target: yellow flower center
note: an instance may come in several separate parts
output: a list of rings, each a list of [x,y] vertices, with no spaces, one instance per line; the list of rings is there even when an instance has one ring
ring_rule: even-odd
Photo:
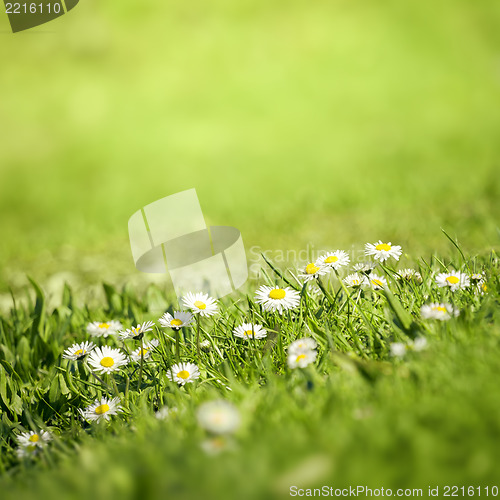
[[[194,304],[195,307],[202,310],[206,309],[206,304],[200,301],[195,301]]]
[[[255,333],[251,330],[247,330],[243,333],[248,336],[253,336],[254,334]]]
[[[79,356],[85,353],[86,352],[82,349],[78,349],[80,350],[75,351],[74,355],[77,356]]]
[[[190,376],[189,372],[185,370],[181,370],[183,371],[178,372],[177,376],[180,378],[185,380],[186,379]]]
[[[377,279],[372,279],[371,281],[374,285],[378,286],[383,287],[383,282]]]
[[[28,440],[33,443],[35,443],[39,441],[39,436],[38,434],[34,434],[30,436]]]
[[[352,282],[353,285],[359,285],[360,283],[361,282],[357,279],[353,279]]]
[[[306,358],[306,355],[305,354],[301,354],[297,356],[296,361],[297,362],[301,360]]]
[[[451,284],[455,284],[459,283],[459,278],[455,276],[450,276],[446,278],[446,282],[447,281]]]
[[[112,367],[115,363],[112,357],[103,357],[100,362],[100,364],[104,367]]]
[[[328,264],[331,263],[337,262],[339,260],[337,256],[329,256],[323,261]]]
[[[110,324],[108,323],[101,323],[97,326],[99,326],[99,328],[104,329],[108,329],[110,328]]]
[[[447,312],[446,308],[442,306],[438,306],[434,308],[436,309],[435,310],[442,312]]]
[[[181,325],[182,325],[182,321],[179,319],[174,319],[171,321],[171,325],[177,327]]]
[[[482,289],[485,293],[487,290],[488,289],[486,284],[484,284],[482,285]]]
[[[310,275],[315,274],[320,268],[313,263],[311,263],[306,266],[306,273]]]
[[[284,298],[286,294],[285,290],[278,288],[274,289],[269,292],[269,298],[276,300],[282,299]]]
[[[139,353],[139,355],[145,356],[147,353],[149,349],[150,348],[143,348]]]
[[[379,244],[374,248],[378,251],[390,251],[392,247],[391,246],[391,245],[384,243],[380,243],[382,244]]]
[[[103,404],[98,406],[94,410],[97,415],[101,415],[109,411],[110,409],[109,405],[107,404]]]

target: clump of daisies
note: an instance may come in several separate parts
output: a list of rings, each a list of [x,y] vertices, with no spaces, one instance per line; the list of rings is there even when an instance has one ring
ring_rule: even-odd
[[[106,338],[111,335],[115,334],[122,330],[122,324],[118,321],[112,320],[102,322],[96,321],[88,324],[86,330],[89,335],[96,337],[102,337]]]
[[[392,245],[392,242],[385,243],[380,240],[376,243],[365,243],[365,254],[372,257],[376,260],[383,262],[390,258],[393,258],[398,261],[402,253],[401,246],[396,245]]]
[[[79,410],[83,418],[88,421],[94,421],[109,420],[112,415],[115,415],[122,411],[122,408],[120,404],[120,399],[117,397],[111,399],[103,396],[100,400],[95,400],[92,404],[88,406],[84,409]]]
[[[419,337],[414,340],[410,340],[405,343],[400,342],[392,343],[390,345],[390,350],[391,356],[401,358],[405,356],[407,352],[412,351],[419,352],[427,348],[427,341],[425,337]]]
[[[167,375],[170,380],[182,386],[188,383],[190,383],[199,378],[200,374],[199,368],[196,364],[183,362],[174,365],[167,370]]]
[[[451,305],[446,303],[432,303],[421,306],[421,317],[424,319],[432,319],[439,320],[443,321],[448,320],[452,317],[455,317],[459,315],[459,310]]]
[[[454,271],[450,273],[440,273],[435,277],[435,281],[438,287],[449,288],[453,292],[458,291],[456,290],[467,288],[470,284],[470,279],[468,275],[459,271]]]
[[[263,309],[267,311],[277,312],[281,315],[284,311],[297,308],[300,302],[300,293],[289,287],[282,288],[278,286],[272,287],[263,284],[255,293],[256,302],[262,305]]]
[[[288,350],[287,365],[288,363],[289,368],[304,368],[315,361],[317,356],[317,352],[316,350],[317,344],[315,340],[309,336],[305,338],[296,340],[289,345]]]
[[[235,328],[233,331],[234,336],[248,340],[251,339],[261,339],[267,337],[267,332],[262,325],[258,324],[247,323],[243,323],[243,324]]]

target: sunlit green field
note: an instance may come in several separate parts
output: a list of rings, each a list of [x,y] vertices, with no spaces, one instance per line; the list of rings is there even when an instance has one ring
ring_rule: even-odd
[[[259,498],[286,497],[291,484],[425,488],[432,485],[495,485],[500,434],[498,293],[500,113],[500,3],[496,0],[275,1],[109,2],[82,0],[74,10],[56,21],[24,33],[11,34],[6,16],[0,13],[0,312],[0,486],[5,497],[86,497]],[[236,226],[241,232],[251,264],[264,265],[271,280],[284,285],[264,262],[251,260],[261,251],[272,258],[287,250],[344,249],[359,257],[366,242],[391,241],[404,247],[399,268],[419,266],[425,279],[422,287],[403,289],[387,270],[392,292],[411,317],[412,328],[401,325],[400,311],[381,291],[362,298],[363,308],[348,314],[348,295],[334,279],[329,294],[302,302],[300,320],[285,319],[281,327],[285,344],[311,333],[319,343],[317,363],[305,369],[290,370],[277,344],[249,355],[232,335],[232,322],[242,321],[250,307],[244,294],[225,298],[222,317],[203,326],[226,354],[221,360],[203,353],[201,381],[179,390],[162,375],[147,377],[138,392],[136,372],[129,400],[120,381],[118,389],[129,410],[106,426],[84,426],[76,413],[102,389],[71,381],[61,354],[70,344],[84,339],[87,321],[117,318],[127,325],[151,319],[176,306],[166,276],[144,276],[134,268],[128,241],[127,220],[137,209],[157,199],[194,186],[208,224]],[[242,414],[242,424],[229,449],[213,457],[199,447],[206,437],[196,421],[196,410],[204,400],[227,397]],[[483,295],[467,290],[455,295],[435,288],[434,274],[448,269],[486,273],[489,291]],[[56,437],[38,460],[19,461],[15,455],[17,434],[34,426],[47,426]],[[422,303],[456,300],[460,317],[430,326],[419,316]],[[390,343],[426,336],[429,348],[400,360],[390,356]],[[177,418],[159,421],[152,414],[163,403],[183,410]],[[244,287],[251,301],[265,275]],[[232,387],[231,393],[212,380],[209,371]],[[460,243],[464,256],[441,231]],[[275,320],[262,318],[267,328],[276,328]],[[173,345],[167,339],[163,348],[173,356]],[[181,356],[194,360],[189,344]],[[27,275],[41,285],[38,296]]]

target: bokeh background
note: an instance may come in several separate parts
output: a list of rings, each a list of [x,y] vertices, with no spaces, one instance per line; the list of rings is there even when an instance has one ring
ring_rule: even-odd
[[[136,274],[128,247],[127,220],[142,205],[178,191],[196,187],[208,223],[238,226],[248,249],[255,244],[263,249],[300,248],[312,243],[320,247],[346,248],[381,238],[402,244],[415,257],[449,247],[441,227],[471,251],[480,252],[498,244],[500,123],[500,2],[496,0],[406,0],[299,0],[226,0],[178,2],[167,0],[156,2],[83,0],[71,13],[36,29],[12,35],[6,15],[0,15],[0,231],[1,292],[24,285],[27,273],[47,286],[64,281],[91,284],[103,280],[120,282]]]

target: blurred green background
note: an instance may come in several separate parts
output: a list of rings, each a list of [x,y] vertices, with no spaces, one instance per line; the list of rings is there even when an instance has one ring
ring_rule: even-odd
[[[381,238],[399,242],[413,255],[448,246],[439,229],[443,227],[469,250],[477,252],[498,244],[500,123],[500,1],[444,0],[440,1],[360,0],[275,1],[242,0],[134,2],[130,0],[112,3],[83,0],[72,12],[39,28],[12,35],[5,15],[0,16],[0,138],[0,260],[2,264],[1,288],[22,283],[26,272],[43,281],[55,272],[64,278],[117,280],[135,273],[128,244],[127,220],[142,205],[175,192],[195,186],[208,222],[239,227],[247,247],[301,248],[308,243],[341,248]]]

